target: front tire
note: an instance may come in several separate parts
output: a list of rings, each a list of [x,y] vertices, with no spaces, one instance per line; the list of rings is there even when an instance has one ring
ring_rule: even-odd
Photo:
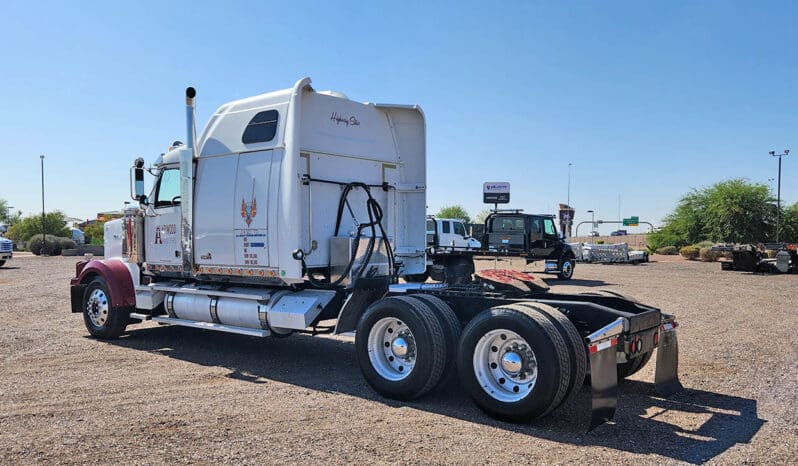
[[[104,279],[97,277],[89,283],[84,293],[83,300],[83,314],[85,326],[92,336],[101,339],[115,339],[123,333],[129,320],[130,314],[128,309],[113,307],[110,292]]]
[[[418,301],[407,297],[392,297],[376,301],[366,310],[358,323],[355,344],[357,359],[363,376],[372,388],[385,397],[402,400],[410,400],[420,397],[434,388],[440,380],[446,363],[445,342],[444,333],[438,320],[429,307]]]
[[[560,267],[560,271],[558,274],[558,278],[561,280],[570,280],[573,276],[575,265],[575,259],[569,256],[564,258],[561,262]]]

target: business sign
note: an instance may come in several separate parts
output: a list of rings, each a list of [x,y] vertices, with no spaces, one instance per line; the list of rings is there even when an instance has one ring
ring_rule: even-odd
[[[485,182],[483,185],[483,202],[488,204],[509,203],[510,201],[510,182]]]

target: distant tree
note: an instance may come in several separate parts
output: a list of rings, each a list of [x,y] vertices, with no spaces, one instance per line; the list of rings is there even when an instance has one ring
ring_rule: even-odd
[[[798,202],[784,209],[780,223],[780,240],[791,243],[798,243]]]
[[[10,227],[6,237],[16,241],[28,241],[33,235],[42,233],[42,217],[39,215],[34,215],[23,218]],[[45,213],[45,233],[51,235],[59,237],[71,237],[70,230],[66,227],[65,216],[63,212],[57,211]]]
[[[477,213],[475,220],[474,218],[474,223],[480,224],[484,224],[485,221],[489,215],[490,215],[491,211],[490,209],[484,209]]]
[[[682,246],[696,243],[705,240],[734,243],[758,243],[772,240],[775,227],[776,207],[766,185],[747,182],[742,179],[729,179],[703,189],[695,189],[681,198],[674,211],[665,218],[665,224],[660,230],[649,235],[649,244],[656,248],[667,246]]]
[[[436,217],[441,218],[459,219],[466,223],[471,223],[471,219],[468,213],[462,206],[458,205],[442,207],[436,216]]]
[[[91,244],[96,245],[104,245],[104,222],[98,221],[87,225],[84,229],[84,233]]]
[[[20,220],[21,216],[21,211],[18,211],[15,213],[10,210],[8,203],[5,199],[0,199],[0,224],[12,225],[16,223]]]

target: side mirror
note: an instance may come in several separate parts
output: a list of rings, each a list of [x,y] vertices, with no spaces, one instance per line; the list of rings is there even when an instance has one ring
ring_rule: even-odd
[[[131,167],[131,198],[137,201],[143,205],[148,205],[147,198],[144,192],[145,189],[144,184],[144,159],[140,157],[135,160],[133,167]]]

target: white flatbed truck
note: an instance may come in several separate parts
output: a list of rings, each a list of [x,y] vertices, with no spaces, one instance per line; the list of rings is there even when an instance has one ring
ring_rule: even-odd
[[[148,169],[139,158],[131,168],[131,194],[138,204],[127,208],[123,219],[106,223],[106,258],[78,262],[71,284],[71,311],[82,314],[88,333],[101,340],[119,337],[129,325],[146,321],[261,337],[285,337],[293,333],[355,333],[355,353],[365,379],[382,396],[408,401],[425,395],[455,373],[476,404],[491,416],[510,421],[527,421],[550,413],[578,393],[589,370],[593,393],[591,428],[614,416],[618,378],[639,370],[657,348],[656,386],[663,394],[678,390],[676,322],[658,309],[612,293],[562,294],[522,285],[535,279],[519,272],[491,271],[459,285],[401,283],[398,277],[424,273],[426,266],[426,132],[424,115],[418,106],[357,103],[338,93],[315,91],[306,77],[288,89],[222,104],[198,137],[195,130],[193,87],[186,90],[186,144],[177,143]],[[145,194],[145,171],[154,176],[153,189]],[[334,319],[336,325],[323,327],[321,322]]]

